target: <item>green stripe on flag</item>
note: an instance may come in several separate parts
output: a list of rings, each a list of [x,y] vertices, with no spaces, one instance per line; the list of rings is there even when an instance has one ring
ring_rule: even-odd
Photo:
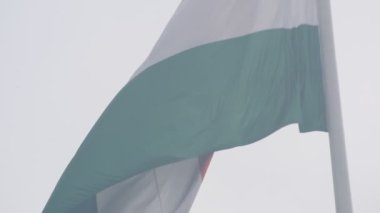
[[[318,31],[318,27],[305,25],[292,29],[278,29],[268,30],[232,39],[217,42],[190,49],[153,65],[129,82],[116,96],[101,116],[88,135],[64,173],[44,211],[46,213],[61,213],[65,212],[109,186],[146,170],[168,163],[209,153],[220,150],[252,143],[289,124],[298,123],[301,131],[326,131]]]

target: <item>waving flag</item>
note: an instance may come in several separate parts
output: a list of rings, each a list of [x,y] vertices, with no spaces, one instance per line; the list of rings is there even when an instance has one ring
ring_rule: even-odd
[[[317,0],[183,0],[147,59],[111,102],[91,130],[66,169],[44,209],[44,213],[157,213],[188,212],[200,186],[213,152],[253,143],[287,125],[297,123],[301,132],[316,131],[326,131],[324,94],[323,87]]]

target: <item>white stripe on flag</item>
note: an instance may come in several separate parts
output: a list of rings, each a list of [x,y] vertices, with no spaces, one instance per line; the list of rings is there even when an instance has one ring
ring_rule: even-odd
[[[181,161],[156,168],[135,176],[108,188],[97,194],[98,213],[116,213],[127,212],[150,213],[164,213],[168,212],[185,213],[189,211],[202,181],[202,163],[199,158],[192,158],[192,159]]]
[[[183,0],[147,59],[132,76],[132,78],[136,76],[150,66],[169,57],[186,50],[194,47],[213,42],[237,37],[264,30],[279,28],[292,28],[304,24],[317,25],[318,23],[316,0],[219,0],[215,1],[195,0]]]

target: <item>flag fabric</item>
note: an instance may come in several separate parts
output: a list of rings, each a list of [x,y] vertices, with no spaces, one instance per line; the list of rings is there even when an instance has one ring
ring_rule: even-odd
[[[326,131],[325,109],[319,36],[317,0],[183,0],[180,4],[149,56],[107,107],[89,133],[62,175],[43,211],[45,213],[178,213],[189,212],[208,166],[213,152],[253,143],[287,125],[297,123],[301,132],[316,131]]]

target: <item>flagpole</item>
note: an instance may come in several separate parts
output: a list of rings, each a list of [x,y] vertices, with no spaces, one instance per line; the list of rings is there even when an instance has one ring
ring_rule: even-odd
[[[323,73],[326,102],[327,123],[329,134],[331,159],[332,165],[333,178],[335,198],[336,212],[339,213],[353,213],[347,162],[345,142],[343,124],[340,100],[338,79],[334,45],[333,30],[331,12],[330,0],[317,0],[320,31],[321,49],[321,59],[323,63],[324,69]]]

